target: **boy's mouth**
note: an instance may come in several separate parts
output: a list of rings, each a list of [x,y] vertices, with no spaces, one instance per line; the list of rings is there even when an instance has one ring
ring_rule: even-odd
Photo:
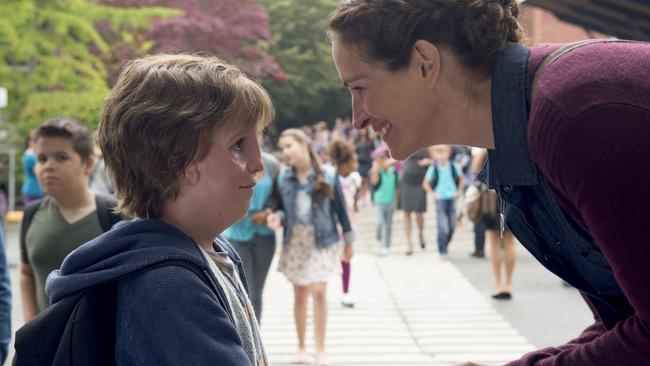
[[[252,188],[257,184],[255,183],[251,183],[253,184],[243,185],[238,188],[244,189],[248,189]]]

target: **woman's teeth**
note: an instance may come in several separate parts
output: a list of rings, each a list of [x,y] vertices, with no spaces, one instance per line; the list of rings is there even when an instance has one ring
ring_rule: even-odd
[[[385,135],[389,132],[392,126],[391,124],[386,124],[377,132],[378,136],[383,139]]]

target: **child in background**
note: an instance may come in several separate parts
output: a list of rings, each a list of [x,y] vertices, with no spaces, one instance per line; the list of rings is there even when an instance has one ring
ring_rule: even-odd
[[[262,158],[264,170],[257,179],[246,216],[221,234],[230,241],[241,258],[248,285],[249,294],[257,319],[261,324],[263,291],[268,272],[275,252],[276,244],[275,232],[266,226],[268,216],[272,211],[272,194],[277,176],[279,172],[279,161],[272,155],[262,150]],[[258,134],[258,142],[261,147],[264,142],[264,136],[261,130]]]
[[[108,230],[122,218],[112,213],[117,203],[114,198],[93,193],[88,186],[88,180],[94,167],[92,134],[87,127],[74,120],[67,118],[55,118],[47,121],[38,127],[33,133],[36,162],[35,169],[36,175],[47,196],[42,199],[34,201],[26,207],[22,223],[20,239],[21,256],[20,283],[24,319],[26,323],[50,305],[45,291],[46,277],[54,270],[60,267],[65,257],[79,246]]]
[[[454,233],[456,221],[455,206],[456,199],[462,194],[463,186],[463,175],[460,166],[456,163],[449,160],[451,153],[451,147],[448,145],[437,145],[429,148],[430,154],[435,161],[428,169],[423,182],[423,188],[433,196],[436,206],[438,241],[438,248],[441,259],[446,260],[448,245]]]
[[[341,140],[337,140],[330,144],[328,150],[331,162],[336,166],[339,177],[338,177],[345,200],[348,213],[352,219],[354,213],[358,212],[357,205],[357,195],[361,186],[362,180],[358,171],[358,162],[354,146],[349,142]],[[348,307],[354,307],[354,303],[349,293],[349,284],[351,272],[351,259],[353,255],[353,249],[351,245],[345,245],[341,259],[343,292],[341,301],[343,306]]]
[[[339,181],[335,169],[321,165],[317,156],[311,146],[311,141],[302,130],[288,129],[281,134],[278,144],[282,152],[284,160],[290,168],[282,170],[278,178],[278,212],[269,216],[268,227],[277,228],[282,221],[284,228],[283,245],[278,268],[294,286],[294,317],[298,338],[298,352],[294,363],[306,363],[308,358],[305,342],[308,296],[312,295],[317,365],[328,365],[325,350],[325,340],[327,313],[326,289],[329,278],[338,271],[340,260],[340,252],[338,224],[342,227],[345,245],[351,246],[354,238]]]
[[[398,174],[395,167],[395,161],[389,155],[389,151],[387,145],[381,145],[372,152],[373,163],[370,173],[370,183],[373,188],[373,201],[376,207],[377,216],[376,231],[376,238],[381,248],[380,255],[387,255],[390,249],[392,236],[392,229],[393,215],[398,197]]]

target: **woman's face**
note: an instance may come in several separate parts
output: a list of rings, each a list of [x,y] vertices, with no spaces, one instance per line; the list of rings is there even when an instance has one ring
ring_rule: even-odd
[[[332,53],[340,78],[351,93],[353,114],[353,126],[358,129],[363,129],[370,125],[388,145],[392,156],[399,160],[403,160],[420,149],[430,145],[427,141],[431,132],[430,117],[431,87],[422,76],[416,57],[412,57],[411,65],[400,71],[390,71],[381,64],[370,64],[362,60],[357,48],[340,42],[335,35],[332,42]]]

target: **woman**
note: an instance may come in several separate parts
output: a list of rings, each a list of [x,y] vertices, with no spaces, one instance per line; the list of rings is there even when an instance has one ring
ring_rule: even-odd
[[[287,129],[280,136],[278,143],[285,161],[289,167],[278,175],[278,212],[268,216],[268,226],[273,229],[278,227],[281,219],[284,227],[283,243],[278,268],[294,286],[294,319],[298,337],[298,351],[294,362],[303,364],[308,362],[305,339],[308,297],[312,296],[316,353],[316,365],[323,366],[328,364],[325,351],[325,340],[327,313],[327,282],[335,274],[339,272],[341,251],[339,240],[338,223],[342,227],[345,245],[350,251],[354,238],[337,174],[333,168],[320,165],[319,160],[311,147],[312,142],[300,129]]]
[[[493,214],[482,215],[479,225],[485,232],[490,251],[489,257],[495,284],[495,288],[491,295],[493,299],[502,300],[510,300],[512,297],[512,277],[516,260],[516,252],[515,239],[512,233],[506,227],[501,235],[500,231],[499,212],[496,209]],[[472,170],[476,175],[484,165],[487,155],[486,151],[481,149],[472,162]],[[503,279],[501,269],[503,265],[505,278]]]
[[[411,255],[413,252],[413,245],[411,235],[412,223],[411,219],[413,213],[417,224],[419,243],[422,250],[426,249],[426,242],[424,236],[424,214],[427,209],[426,193],[422,186],[422,182],[429,166],[432,162],[427,149],[422,149],[411,156],[405,161],[399,185],[400,195],[399,207],[404,213],[404,226],[406,237],[406,255]]]
[[[648,183],[650,173],[650,44],[617,42],[586,44],[556,58],[531,87],[532,80],[541,63],[560,46],[541,46],[530,49],[519,44],[523,34],[517,21],[518,7],[516,0],[492,0],[386,1],[352,0],[343,3],[328,19],[333,55],[340,77],[351,92],[355,128],[373,127],[389,146],[394,158],[403,159],[423,147],[438,144],[455,144],[489,148],[489,185],[497,191],[501,201],[499,231],[508,226],[522,244],[549,269],[583,292],[597,319],[579,338],[566,345],[532,353],[509,365],[650,365],[650,294],[647,290],[649,248],[646,230],[650,225]]]

